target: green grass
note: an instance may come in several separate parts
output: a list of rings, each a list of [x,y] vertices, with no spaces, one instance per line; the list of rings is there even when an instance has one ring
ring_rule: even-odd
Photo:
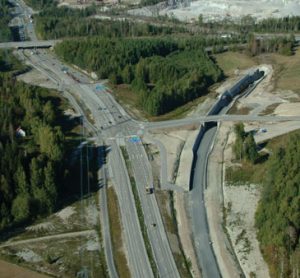
[[[120,221],[120,213],[119,209],[117,196],[115,192],[113,187],[109,187],[107,191],[107,200],[109,217],[110,227],[110,231],[112,242],[114,258],[118,274],[120,278],[124,278],[131,277],[130,272],[127,260],[124,251],[124,246],[122,238],[122,229]]]
[[[229,51],[227,52],[222,52],[224,53],[213,55],[216,60],[216,61],[219,66],[223,71],[226,76],[230,76],[234,74],[235,70],[240,69],[238,70],[242,70],[257,65],[256,61],[250,57],[246,54],[238,52],[235,52]]]
[[[242,185],[254,183],[255,184],[261,184],[267,171],[267,165],[268,161],[267,158],[267,154],[261,153],[257,163],[253,164],[244,160],[242,160],[240,164],[229,167],[226,168],[226,185]],[[279,136],[265,142],[265,148],[272,152],[276,150],[280,147],[284,147],[286,145],[288,138],[291,134],[300,134],[300,130],[296,130],[287,134]]]

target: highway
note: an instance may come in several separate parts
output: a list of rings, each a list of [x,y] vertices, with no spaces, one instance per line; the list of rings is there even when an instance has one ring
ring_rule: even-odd
[[[108,138],[114,135],[109,131],[105,132],[105,128],[122,122],[126,119],[127,115],[122,111],[117,110],[117,106],[113,103],[111,98],[103,94],[96,94],[93,88],[96,86],[93,84],[87,85],[74,80],[70,75],[63,73],[62,64],[50,54],[46,54],[46,52],[40,51],[40,53],[28,54],[24,56],[33,66],[51,79],[56,81],[63,90],[71,93],[76,102],[80,104],[82,113],[91,113],[94,123],[94,129],[98,130],[98,134],[101,134],[102,139]],[[111,152],[108,157],[109,165],[111,170],[113,183],[115,187],[119,202],[126,247],[127,257],[129,261],[129,267],[133,277],[153,277],[152,271],[145,248],[140,228],[130,184],[125,164],[120,161],[121,154],[118,146],[113,142],[106,140],[107,144],[111,146]],[[78,78],[81,78],[81,73],[78,73]],[[86,77],[82,77],[84,82]]]
[[[153,177],[150,163],[143,145],[141,141],[134,142],[126,141],[126,146],[134,173],[136,185],[143,209],[145,223],[148,228],[148,235],[152,248],[154,256],[160,277],[180,277],[173,257],[163,223],[156,199],[155,194],[146,194],[146,187],[153,187]]]
[[[153,186],[153,179],[151,167],[143,145],[140,141],[134,142],[127,140],[130,136],[153,129],[171,128],[194,124],[198,125],[203,122],[234,121],[265,121],[269,122],[293,120],[300,120],[300,117],[255,116],[249,115],[224,115],[226,108],[218,115],[213,116],[193,117],[179,120],[151,123],[140,122],[134,121],[114,99],[102,83],[93,84],[91,79],[77,70],[67,66],[47,51],[42,49],[31,51],[21,49],[40,47],[51,47],[58,41],[37,41],[33,29],[31,37],[34,41],[22,42],[13,42],[0,44],[0,48],[9,47],[19,48],[18,52],[20,57],[56,83],[59,90],[63,91],[71,102],[85,118],[85,122],[97,137],[96,142],[104,142],[111,148],[108,157],[108,163],[109,175],[115,188],[119,203],[127,259],[132,277],[154,277],[146,250],[136,209],[130,181],[124,159],[119,146],[119,141],[113,138],[120,137],[125,144],[133,169],[136,184],[144,216],[148,235],[160,277],[180,277],[170,247],[156,199],[154,194],[146,194],[145,186]],[[206,132],[197,152],[198,158],[194,171],[193,188],[189,194],[188,205],[192,226],[193,234],[198,261],[204,278],[220,277],[218,265],[214,255],[207,222],[204,200],[204,192],[206,181],[206,169],[207,159],[216,131],[216,125]],[[105,207],[106,195],[101,193],[101,202],[104,207],[101,216],[103,228],[105,253],[111,277],[117,277],[112,254],[110,238],[107,227],[108,223],[108,215]],[[105,173],[101,172],[102,177],[106,178]],[[26,25],[28,30],[33,27]]]
[[[140,229],[126,167],[123,163],[119,148],[115,141],[108,138],[120,137],[124,139],[134,171],[137,186],[148,230],[148,234],[160,277],[179,277],[156,201],[155,196],[145,194],[145,185],[152,185],[152,179],[151,168],[142,144],[128,142],[128,136],[136,134],[141,129],[165,128],[190,124],[197,124],[208,121],[269,121],[300,120],[300,117],[284,117],[237,115],[221,115],[190,118],[179,120],[151,123],[138,123],[132,120],[105,89],[100,91],[96,89],[97,84],[89,84],[87,77],[73,69],[69,74],[64,73],[62,69],[64,65],[50,54],[43,50],[39,50],[39,53],[29,54],[29,50],[24,58],[51,79],[58,80],[59,86],[72,94],[83,109],[88,109],[94,121],[94,126],[110,146],[112,151],[109,155],[109,166],[111,170],[113,183],[115,187],[120,205],[127,255],[130,271],[134,277],[153,277]],[[205,208],[202,202],[203,196],[203,189],[205,178],[203,170],[205,160],[202,156],[209,150],[209,143],[213,142],[214,128],[206,134],[198,153],[202,158],[197,161],[201,162],[195,169],[194,188],[190,195],[190,213],[193,220],[192,228],[195,239],[195,244],[199,261],[204,277],[219,277],[213,275],[219,271],[214,259],[213,252],[211,248],[207,223],[205,216]],[[152,226],[155,222],[156,227]]]
[[[129,231],[124,233],[127,250],[127,259],[128,259],[132,277],[154,277],[152,271],[146,251],[143,239],[136,209],[130,181],[123,156],[119,147],[113,140],[110,145],[112,150],[109,154],[110,165],[112,169],[112,181],[116,190],[119,203],[123,226],[125,231]]]

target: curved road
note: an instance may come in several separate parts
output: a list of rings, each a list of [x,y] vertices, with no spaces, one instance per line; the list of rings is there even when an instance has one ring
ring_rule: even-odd
[[[216,125],[205,132],[197,152],[197,161],[194,170],[193,188],[189,193],[189,209],[191,220],[194,243],[195,245],[195,249],[203,278],[214,278],[221,277],[218,266],[211,244],[205,206],[204,201],[204,192],[206,185],[206,166],[207,160],[217,128]]]

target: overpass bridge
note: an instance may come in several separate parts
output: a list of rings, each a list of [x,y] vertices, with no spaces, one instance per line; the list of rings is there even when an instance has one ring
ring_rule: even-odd
[[[39,41],[26,41],[10,42],[0,43],[0,49],[10,48],[21,49],[43,48],[48,48],[52,47],[57,43],[61,41],[62,40],[41,40]]]

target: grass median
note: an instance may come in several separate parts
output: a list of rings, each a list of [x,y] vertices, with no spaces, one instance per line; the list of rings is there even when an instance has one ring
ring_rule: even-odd
[[[121,149],[126,165],[128,171],[131,184],[134,197],[135,201],[135,204],[141,229],[146,249],[146,250],[150,263],[154,276],[155,277],[159,277],[158,271],[154,257],[150,241],[148,235],[147,231],[147,227],[144,220],[144,216],[141,204],[139,197],[138,192],[133,174],[132,166],[129,157],[128,153],[125,147],[121,147]]]
[[[124,278],[131,277],[129,268],[127,260],[124,252],[123,245],[122,233],[122,229],[120,221],[120,213],[119,209],[117,196],[115,192],[113,187],[109,187],[107,190],[107,199],[109,218],[110,226],[110,230],[112,241],[114,259],[118,274],[120,278]]]

